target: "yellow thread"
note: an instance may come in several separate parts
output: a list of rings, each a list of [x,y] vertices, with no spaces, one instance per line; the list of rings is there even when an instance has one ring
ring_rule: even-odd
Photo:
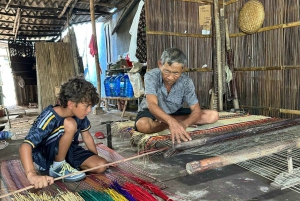
[[[109,189],[106,189],[103,191],[110,195],[113,199],[113,200],[118,201],[127,201],[127,199],[122,195],[113,189],[107,188]]]

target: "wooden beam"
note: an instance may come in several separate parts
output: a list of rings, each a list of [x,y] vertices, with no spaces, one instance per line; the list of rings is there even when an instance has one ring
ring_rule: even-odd
[[[174,36],[185,37],[200,38],[211,38],[211,35],[194,34],[184,33],[170,32],[162,31],[147,31],[146,34],[153,35],[165,35]]]
[[[94,2],[94,5],[96,5],[100,6],[113,8],[114,7],[118,7],[114,4],[107,3],[95,2]],[[80,1],[78,1],[77,4],[85,4],[90,5],[90,1],[82,0]],[[58,0],[56,1],[63,2],[68,2],[65,0]]]
[[[94,6],[95,5],[101,6],[108,7],[112,8],[117,7],[116,4],[104,3],[98,2],[94,2]],[[90,1],[80,0],[82,1],[78,1],[77,3],[82,4],[90,4]]]
[[[60,35],[58,34],[46,34],[44,35],[20,35],[18,36],[25,37],[51,37]],[[5,34],[1,33],[0,36],[14,36],[14,34]]]
[[[52,8],[54,7],[42,7],[22,6],[22,10],[27,10],[44,11],[62,11],[64,7]],[[90,13],[90,10],[89,9],[85,9],[79,8],[75,6],[73,9],[74,11],[79,12],[85,12]],[[102,11],[99,9],[94,10],[99,13],[107,14],[111,14],[112,13]],[[20,6],[18,5],[10,5],[10,8],[19,8]],[[7,4],[1,4],[0,2],[0,7],[3,7]],[[67,12],[69,9],[70,8],[67,8]]]
[[[57,32],[62,32],[59,30],[44,30],[46,29],[38,30],[31,30],[25,29],[27,30],[21,29],[17,30],[20,32],[52,32],[50,33]],[[11,31],[13,31],[13,28],[5,27],[0,27],[0,30]]]
[[[46,19],[53,20],[62,21],[66,21],[67,18],[65,17],[58,18],[57,16],[37,16],[25,15],[21,15],[21,18],[26,18],[41,19]],[[14,16],[16,15],[8,13],[2,12],[0,12],[0,15],[9,16]]]
[[[21,21],[20,25],[31,26],[36,26],[51,27],[61,27],[65,25],[63,24],[40,24],[26,23],[22,23]],[[12,21],[4,20],[0,20],[0,23],[7,23],[11,24],[15,22]]]
[[[225,5],[226,6],[231,4],[234,3],[238,2],[240,0],[230,0],[224,3]]]
[[[14,41],[15,41],[18,34],[19,26],[20,26],[21,12],[21,8],[18,8],[17,11],[16,15],[13,29],[14,37]]]
[[[133,9],[139,1],[140,0],[133,0],[129,7],[127,8],[119,19],[115,27],[112,32],[112,35],[116,32],[123,22]]]
[[[23,11],[24,10],[35,10],[39,11],[43,10],[41,11],[45,10],[54,11],[59,11],[63,9],[62,7],[55,8],[53,7],[42,7],[28,6],[24,6],[22,5],[21,7]],[[20,6],[21,5],[11,5],[8,7],[15,9],[15,8],[19,8]],[[6,5],[1,3],[0,2],[0,7],[4,7]]]
[[[59,15],[58,18],[61,18],[64,14],[66,10],[69,6],[71,4],[72,0],[68,0],[68,3],[67,1],[63,9]]]

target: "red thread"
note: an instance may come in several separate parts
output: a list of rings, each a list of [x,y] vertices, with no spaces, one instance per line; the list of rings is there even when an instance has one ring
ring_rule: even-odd
[[[146,201],[144,200],[151,201],[156,201],[158,200],[154,198],[150,193],[138,186],[134,184],[126,182],[123,186],[123,188],[127,190],[137,201]]]

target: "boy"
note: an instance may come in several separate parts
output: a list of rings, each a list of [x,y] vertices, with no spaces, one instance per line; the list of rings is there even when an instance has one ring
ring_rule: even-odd
[[[99,96],[96,89],[92,84],[81,77],[77,77],[71,79],[62,85],[60,91],[58,99],[61,105],[52,106],[51,105],[44,109],[35,121],[24,141],[21,145],[19,150],[21,161],[25,171],[28,180],[36,188],[42,188],[47,186],[53,184],[55,178],[63,176],[72,173],[78,173],[65,178],[64,181],[73,182],[81,180],[85,178],[85,173],[81,173],[76,169],[88,169],[108,163],[104,158],[99,157],[97,151],[95,144],[89,130],[91,126],[87,116],[92,109],[99,101]],[[35,170],[33,162],[37,164],[42,170],[49,170],[49,176],[39,176]],[[78,136],[80,132],[88,150],[79,146]],[[102,167],[91,172],[100,173],[104,172],[106,168]]]

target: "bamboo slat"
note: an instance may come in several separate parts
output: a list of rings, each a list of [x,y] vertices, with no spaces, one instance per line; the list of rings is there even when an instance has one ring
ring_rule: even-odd
[[[293,27],[297,27],[300,26],[300,21],[296,22],[292,22],[284,24],[274,25],[275,26],[264,27],[260,28],[257,32],[259,33],[260,32],[264,32],[272,30],[281,29],[289,28]],[[241,32],[239,33],[230,34],[230,37],[238,37],[248,35],[242,32]]]
[[[59,86],[64,82],[75,75],[72,57],[71,49],[69,44],[60,42],[58,43],[51,43],[37,42],[35,45],[36,52],[37,70],[37,77],[39,108],[40,111],[46,107],[51,104],[55,104],[56,102],[55,91],[55,87]]]
[[[147,31],[146,33],[150,35],[163,35],[176,36],[185,37],[200,38],[211,38],[211,35],[194,34],[184,33],[167,32],[160,31]]]
[[[235,71],[262,71],[277,70],[281,70],[296,69],[300,69],[300,64],[299,66],[297,65],[293,65],[289,66],[274,66],[258,67],[249,67],[235,68]]]

